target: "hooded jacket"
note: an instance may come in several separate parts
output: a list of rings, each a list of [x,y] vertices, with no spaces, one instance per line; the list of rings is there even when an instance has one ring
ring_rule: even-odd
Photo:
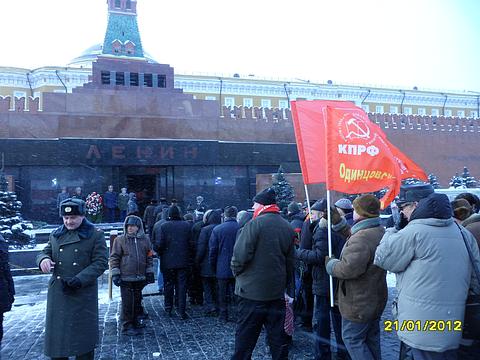
[[[379,267],[397,274],[397,298],[393,311],[398,320],[400,329],[397,333],[400,340],[412,347],[427,351],[441,352],[458,348],[462,335],[462,331],[419,331],[416,327],[411,332],[401,328],[401,324],[406,321],[418,321],[423,328],[426,321],[463,321],[466,300],[470,285],[478,290],[469,256],[462,235],[461,228],[477,262],[480,265],[479,250],[473,235],[456,225],[452,217],[452,208],[446,195],[434,193],[420,201],[407,226],[399,231],[392,228],[387,230],[376,251],[374,263]]]
[[[216,210],[211,211],[206,213],[205,220],[206,225],[201,229],[199,237],[196,251],[195,262],[200,268],[200,275],[203,277],[215,277],[215,272],[209,261],[209,242],[212,232],[215,227],[221,223],[221,215],[220,211]]]
[[[146,273],[154,273],[153,262],[153,255],[152,246],[148,237],[144,231],[142,220],[138,216],[130,215],[125,219],[124,226],[124,234],[116,238],[114,242],[110,258],[110,262],[112,269],[112,276],[120,275],[122,280],[130,282],[146,280]],[[134,218],[138,219],[140,226],[136,234],[132,236],[127,233],[127,222],[129,218]]]

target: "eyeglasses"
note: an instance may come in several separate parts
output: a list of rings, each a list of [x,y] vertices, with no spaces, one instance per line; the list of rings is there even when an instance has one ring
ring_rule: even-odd
[[[400,205],[398,205],[399,210],[402,211],[407,207],[412,205],[415,203],[413,202],[408,202],[404,203]]]

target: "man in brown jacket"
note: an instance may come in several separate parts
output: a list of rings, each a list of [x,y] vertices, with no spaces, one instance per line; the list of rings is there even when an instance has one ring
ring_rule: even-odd
[[[336,294],[342,319],[342,336],[346,347],[352,359],[373,360],[381,360],[379,321],[386,304],[388,295],[386,281],[386,272],[373,264],[375,251],[385,231],[379,219],[380,203],[375,196],[368,194],[359,197],[353,201],[354,215],[354,225],[351,229],[351,235],[344,246],[340,259],[326,257],[326,268],[328,273],[339,280]]]

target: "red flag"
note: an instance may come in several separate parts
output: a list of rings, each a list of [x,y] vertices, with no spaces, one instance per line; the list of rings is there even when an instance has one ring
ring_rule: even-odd
[[[419,166],[404,154],[397,148],[393,144],[389,143],[390,148],[395,157],[400,169],[400,176],[401,180],[409,178],[414,178],[419,179],[425,182],[428,182],[428,177],[421,167]]]
[[[344,101],[292,101],[291,104],[294,127],[298,153],[304,181],[305,184],[326,183],[325,125],[326,120],[325,118],[324,109],[329,105],[341,107],[352,107],[354,104]]]
[[[350,108],[327,106],[326,112],[327,158],[327,189],[347,193],[360,193],[377,191],[388,187],[388,191],[381,200],[383,208],[391,202],[399,192],[401,181],[401,176],[399,164],[384,133],[377,125],[370,121],[366,113],[361,109],[353,105]]]
[[[390,189],[382,199],[382,208],[389,204],[398,193],[402,179],[413,177],[426,181],[427,177],[425,173],[421,168],[387,140],[386,136],[379,126],[370,121],[366,113],[351,102],[339,101],[292,101],[292,114],[301,168],[305,184],[309,184],[326,182],[328,189],[352,194],[377,191],[384,188]]]

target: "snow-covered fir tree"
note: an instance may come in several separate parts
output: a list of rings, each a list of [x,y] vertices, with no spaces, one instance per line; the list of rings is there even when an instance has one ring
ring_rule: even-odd
[[[462,178],[460,177],[458,173],[456,173],[451,179],[450,183],[449,184],[450,188],[463,188],[464,186]]]
[[[294,200],[294,190],[290,183],[286,180],[282,166],[280,166],[276,175],[274,175],[274,179],[272,187],[275,191],[276,195],[276,202],[280,209],[287,207],[290,202]]]
[[[410,185],[420,183],[424,183],[420,180],[415,178],[409,178],[402,180],[402,185]]]
[[[472,176],[470,174],[469,169],[465,166],[463,170],[462,179],[464,187],[469,188],[475,188],[477,187],[477,183],[476,179]]]
[[[439,185],[437,176],[432,173],[428,175],[428,180],[430,184],[431,184],[434,189],[436,189],[440,188],[440,183]]]
[[[30,244],[32,239],[26,230],[30,230],[33,229],[33,225],[29,222],[23,220],[20,212],[22,204],[19,200],[18,202],[15,192],[8,191],[8,183],[3,173],[0,172],[0,232],[10,246],[17,248],[26,246]]]

